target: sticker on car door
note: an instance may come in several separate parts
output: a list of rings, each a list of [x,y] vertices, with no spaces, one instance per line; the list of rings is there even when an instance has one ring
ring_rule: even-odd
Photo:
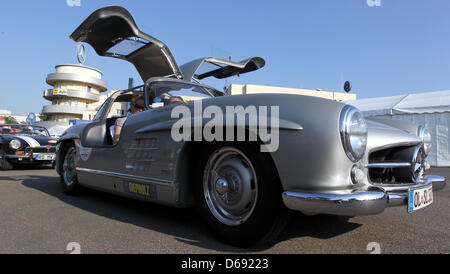
[[[152,184],[149,184],[132,181],[128,181],[124,182],[124,191],[131,194],[136,195],[150,199],[157,199],[157,195],[156,186]]]

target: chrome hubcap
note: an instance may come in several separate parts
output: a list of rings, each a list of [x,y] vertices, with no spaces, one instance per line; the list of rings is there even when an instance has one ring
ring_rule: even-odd
[[[219,178],[216,183],[216,190],[218,194],[222,196],[226,194],[228,191],[228,183],[225,179],[221,178]]]
[[[217,220],[227,225],[235,226],[244,223],[251,215],[257,202],[257,179],[255,171],[249,159],[240,150],[230,147],[224,147],[214,152],[208,160],[204,172],[204,176],[203,187],[205,200],[211,212]]]
[[[72,146],[66,154],[64,159],[63,168],[63,176],[65,184],[68,186],[72,185],[76,176],[76,154],[75,150]]]

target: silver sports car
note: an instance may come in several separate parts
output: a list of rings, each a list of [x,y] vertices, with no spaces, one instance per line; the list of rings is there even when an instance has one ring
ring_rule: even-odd
[[[167,46],[160,41],[140,31],[131,15],[122,7],[113,6],[100,9],[89,16],[71,35],[73,41],[89,43],[99,55],[118,58],[133,63],[142,78],[144,85],[115,93],[101,107],[91,123],[70,127],[57,142],[57,168],[65,193],[77,194],[83,186],[132,198],[181,208],[196,206],[206,223],[217,237],[235,245],[245,246],[273,239],[282,229],[292,209],[307,214],[327,214],[349,216],[379,214],[389,206],[403,206],[409,214],[432,204],[434,191],[445,187],[446,179],[438,176],[426,175],[428,166],[425,160],[431,148],[431,135],[424,127],[391,120],[365,119],[358,109],[340,102],[307,96],[283,94],[256,94],[227,96],[218,90],[199,82],[207,77],[224,78],[257,70],[265,66],[265,61],[258,56],[239,62],[210,57],[198,59],[179,67]],[[145,102],[143,111],[118,117],[118,106],[134,104],[136,96]],[[124,119],[119,141],[113,142],[117,119]]]

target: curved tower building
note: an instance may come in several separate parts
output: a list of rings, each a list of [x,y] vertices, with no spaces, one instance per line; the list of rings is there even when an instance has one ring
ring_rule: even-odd
[[[44,91],[44,98],[52,102],[52,104],[44,106],[42,111],[47,117],[47,122],[56,125],[68,126],[70,120],[91,120],[95,113],[99,103],[103,103],[100,93],[107,90],[107,83],[102,78],[103,73],[97,69],[78,64],[65,64],[55,66],[56,72],[48,75],[46,79],[46,83],[54,87]]]

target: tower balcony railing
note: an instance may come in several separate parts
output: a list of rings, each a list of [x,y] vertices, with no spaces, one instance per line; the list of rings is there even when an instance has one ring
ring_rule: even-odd
[[[83,112],[87,109],[85,108],[76,106],[72,106],[64,105],[66,106],[56,105],[46,105],[48,106],[44,106],[42,112],[44,114],[70,114],[83,115]]]
[[[44,98],[51,101],[62,97],[66,97],[77,98],[92,101],[98,102],[100,98],[99,94],[92,93],[84,91],[75,90],[67,89],[48,89],[44,91]]]
[[[63,82],[67,81],[76,82],[92,85],[97,87],[100,91],[104,91],[107,90],[107,84],[104,80],[92,77],[91,76],[72,73],[52,73],[47,76],[46,81],[48,84],[53,86],[56,84],[55,83],[63,81]]]

